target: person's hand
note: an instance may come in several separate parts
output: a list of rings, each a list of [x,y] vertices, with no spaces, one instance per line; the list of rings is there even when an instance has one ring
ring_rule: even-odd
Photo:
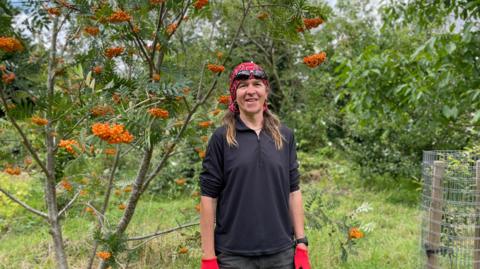
[[[201,264],[201,269],[219,269],[218,263],[217,262],[217,258],[215,257],[207,259],[203,258],[202,257]]]
[[[296,248],[295,253],[294,259],[295,269],[311,269],[310,266],[307,247],[303,244],[298,244]]]

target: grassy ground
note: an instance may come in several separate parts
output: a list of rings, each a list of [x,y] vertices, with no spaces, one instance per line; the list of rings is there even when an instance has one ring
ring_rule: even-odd
[[[304,171],[305,180],[302,184],[305,202],[313,201],[313,197],[317,197],[316,207],[312,205],[310,209],[314,215],[307,223],[307,234],[311,240],[310,253],[312,268],[356,268],[416,268],[419,255],[419,238],[420,220],[418,207],[416,186],[406,181],[395,182],[390,179],[379,177],[369,182],[360,178],[357,172],[346,163],[338,161],[319,161],[314,165],[308,167],[309,171]],[[121,265],[131,268],[199,268],[200,248],[198,225],[156,238],[145,243],[138,241],[128,244],[129,251],[119,257]],[[54,268],[52,248],[49,235],[45,225],[34,218],[21,217],[26,213],[20,212],[15,219],[15,227],[0,233],[0,268]],[[159,230],[164,230],[185,223],[198,220],[198,214],[195,209],[198,199],[187,196],[172,199],[150,196],[143,199],[129,228],[130,236],[146,234]],[[95,225],[95,219],[83,211],[83,204],[69,212],[63,227],[71,268],[85,268],[91,248],[92,235]],[[365,237],[349,242],[354,244],[351,249],[347,249],[348,258],[346,262],[341,261],[340,243],[346,241],[346,232],[335,228],[342,223],[356,224],[364,230]],[[121,213],[113,207],[108,217],[114,223]],[[328,224],[316,215],[320,209],[332,223]],[[370,209],[352,214],[362,204]],[[178,253],[181,247],[189,248],[186,254]]]

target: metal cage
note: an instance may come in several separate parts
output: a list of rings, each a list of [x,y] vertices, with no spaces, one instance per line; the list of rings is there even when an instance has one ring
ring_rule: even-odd
[[[480,159],[478,153],[466,151],[425,151],[423,155],[422,171],[424,182],[421,206],[422,212],[421,247],[422,251],[421,268],[435,269],[440,268],[469,268],[480,269]]]

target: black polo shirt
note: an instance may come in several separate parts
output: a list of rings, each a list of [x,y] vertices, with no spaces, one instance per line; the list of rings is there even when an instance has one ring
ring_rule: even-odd
[[[201,195],[219,199],[217,201],[215,236],[215,251],[233,254],[251,256],[271,254],[279,252],[293,246],[293,227],[289,213],[289,193],[299,189],[299,176],[295,142],[293,132],[285,126],[281,126],[280,130],[285,139],[282,150],[276,150],[274,141],[271,136],[262,130],[259,136],[251,129],[246,126],[237,115],[236,124],[236,139],[239,147],[229,147],[225,136],[227,127],[223,126],[216,130],[210,139],[203,164],[203,170],[200,176]]]

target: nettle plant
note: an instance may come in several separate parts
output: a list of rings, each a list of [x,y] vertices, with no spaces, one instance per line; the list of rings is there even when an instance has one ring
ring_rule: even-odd
[[[234,48],[249,13],[253,13],[250,23],[274,20],[273,12],[267,12],[262,4],[254,6],[252,1],[232,2],[238,19],[233,30],[223,34],[218,24],[221,12],[214,9],[208,0],[91,1],[87,0],[69,1],[59,0],[50,2],[26,1],[26,30],[22,33],[13,30],[11,16],[0,23],[5,24],[0,35],[0,70],[2,77],[0,88],[0,101],[5,118],[16,132],[28,155],[25,160],[30,173],[42,173],[46,205],[44,209],[34,208],[0,186],[0,193],[46,221],[50,229],[58,268],[69,268],[60,221],[75,204],[80,204],[95,224],[93,245],[88,264],[91,269],[96,258],[100,260],[99,269],[117,265],[128,240],[147,239],[158,234],[128,238],[126,231],[134,215],[138,202],[169,163],[168,159],[186,149],[192,149],[199,159],[203,158],[208,137],[229,101],[229,97],[221,94],[214,98],[216,87]],[[278,7],[288,20],[281,19],[289,28],[272,22],[269,27],[288,29],[288,35],[302,33],[323,23],[321,18],[303,19],[302,14],[311,14],[312,7],[305,7],[305,1],[294,1],[296,10],[293,17],[288,5],[265,5]],[[318,53],[304,59],[305,64],[313,68],[325,61],[326,53]],[[5,173],[17,175],[23,172],[19,163],[3,163]],[[112,210],[121,210],[120,218],[107,219],[107,213]],[[186,183],[186,178],[177,178],[174,183],[180,187]],[[215,46],[214,38],[220,38],[223,44]],[[211,34],[208,40],[205,33]]]

